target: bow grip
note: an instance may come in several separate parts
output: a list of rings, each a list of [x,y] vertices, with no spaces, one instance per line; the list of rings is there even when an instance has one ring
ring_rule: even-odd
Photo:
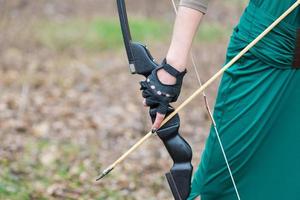
[[[146,77],[150,75],[153,70],[159,66],[155,61],[154,59],[145,45],[142,44],[137,42],[130,42],[130,48],[133,55],[133,60],[130,60],[129,63],[129,67],[132,74],[137,74],[142,75]]]
[[[179,115],[177,114],[171,119],[156,132],[157,134],[163,142],[173,161],[173,165],[169,172],[166,175],[167,180],[174,198],[174,200],[186,200],[190,193],[191,179],[193,171],[193,167],[191,163],[192,157],[192,150],[190,146],[179,133],[180,121]],[[149,112],[153,123],[156,117],[156,108],[150,108]],[[174,111],[174,107],[173,109],[170,105],[167,114],[168,115]]]

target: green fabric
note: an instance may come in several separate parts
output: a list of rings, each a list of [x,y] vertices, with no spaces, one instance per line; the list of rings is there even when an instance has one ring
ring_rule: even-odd
[[[300,26],[300,14],[299,8],[292,13],[284,20],[271,32],[264,38],[254,47],[250,51],[261,60],[275,67],[282,68],[289,68],[294,58],[295,47],[296,40],[297,30]],[[293,4],[295,3],[295,0],[270,0],[262,1],[254,0],[256,1],[251,1],[245,12],[241,18],[239,25],[235,28],[234,37],[239,40],[243,42],[250,43],[272,23],[285,11]]]
[[[264,200],[268,199],[277,200],[287,199],[300,200],[300,161],[299,157],[300,147],[300,70],[293,69],[291,56],[295,48],[295,30],[300,27],[300,21],[299,8],[261,42],[224,73],[219,89],[215,107],[214,115],[223,144],[242,200]],[[205,149],[202,155],[201,162],[193,177],[191,192],[189,200],[193,199],[201,194],[201,200],[232,200],[237,199],[222,153],[213,128],[212,128],[206,143]],[[227,57],[227,62],[230,60],[270,24],[272,20],[284,12],[296,0],[252,0],[243,15],[239,24],[235,29],[228,48]]]

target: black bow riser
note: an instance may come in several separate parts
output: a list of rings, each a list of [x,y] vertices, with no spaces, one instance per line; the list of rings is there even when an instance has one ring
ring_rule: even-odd
[[[193,167],[191,163],[192,159],[192,150],[190,146],[179,133],[180,121],[179,115],[177,114],[156,132],[160,139],[162,140],[174,163],[169,173],[166,174],[166,177],[175,200],[185,200],[189,196],[190,190],[191,180],[193,169]],[[150,108],[150,115],[153,123],[156,116],[156,108]],[[169,107],[167,114],[168,115],[174,111],[173,107]]]

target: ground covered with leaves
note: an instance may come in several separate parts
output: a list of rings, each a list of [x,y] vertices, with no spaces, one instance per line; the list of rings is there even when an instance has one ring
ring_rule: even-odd
[[[35,1],[25,0],[9,1],[0,1],[0,169],[0,199],[88,199],[109,200],[172,199],[164,175],[172,164],[167,152],[158,138],[153,137],[134,153],[101,182],[96,182],[95,179],[99,172],[110,164],[147,132],[151,124],[146,110],[142,105],[138,82],[143,78],[129,74],[118,21],[115,2],[102,0],[76,1]],[[212,1],[210,11],[203,23],[195,42],[194,52],[202,79],[205,81],[219,69],[224,61],[226,46],[231,30],[244,6],[241,1],[228,0],[224,1]],[[146,42],[158,61],[163,58],[168,48],[174,15],[169,1],[136,1],[130,0],[128,5],[134,39]],[[203,103],[201,95],[189,105],[180,115],[182,120],[181,132],[194,149],[194,166],[198,164],[210,124]],[[195,74],[192,67],[188,67],[189,71],[184,83],[183,90],[179,103],[189,96],[198,87]],[[211,106],[217,91],[218,82],[207,90]]]

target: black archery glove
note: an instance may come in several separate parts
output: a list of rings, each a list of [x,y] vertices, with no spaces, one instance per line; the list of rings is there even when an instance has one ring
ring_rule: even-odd
[[[152,108],[156,108],[158,113],[165,114],[166,114],[168,109],[169,103],[174,102],[178,99],[181,90],[183,78],[186,73],[186,70],[182,72],[180,72],[176,69],[167,63],[165,59],[160,67],[157,68],[153,70],[151,74],[147,77],[146,81],[144,81],[140,82],[141,85],[142,95],[146,100],[146,105],[151,107]],[[176,78],[176,83],[173,85],[167,85],[162,83],[159,79],[157,75],[157,72],[162,69],[163,69],[168,73],[174,77]]]

